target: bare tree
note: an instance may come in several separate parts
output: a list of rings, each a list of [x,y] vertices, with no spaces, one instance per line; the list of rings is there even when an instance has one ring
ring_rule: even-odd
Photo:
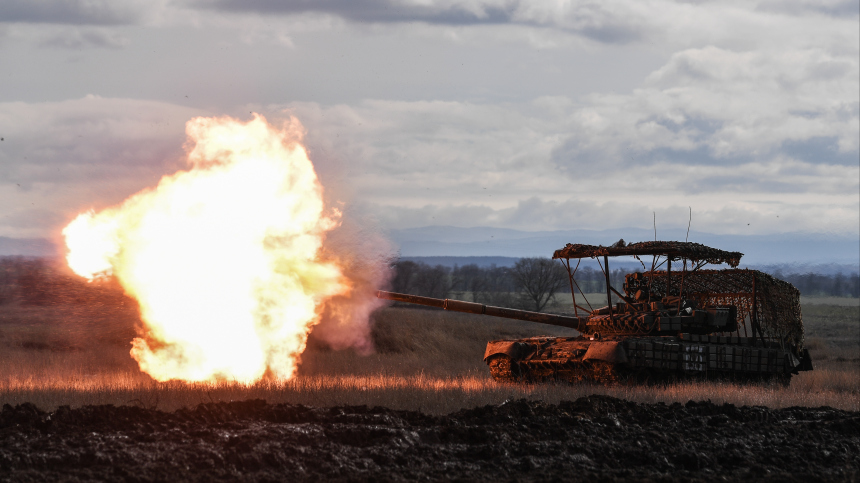
[[[568,283],[567,272],[561,264],[547,258],[523,258],[518,261],[511,270],[511,275],[523,291],[524,297],[535,311],[539,312],[543,310],[550,300],[554,299],[555,293]]]
[[[450,270],[442,265],[438,265],[431,267],[425,264],[419,264],[420,269],[416,274],[414,281],[414,293],[420,295],[436,298],[447,298],[451,289],[450,276]]]
[[[482,293],[486,291],[486,271],[475,264],[470,264],[459,267],[455,267],[452,273],[452,290],[458,298],[463,298],[466,292],[470,292],[471,302],[477,302]]]
[[[512,279],[510,267],[497,267],[494,265],[489,268],[485,269],[485,290],[481,292],[475,301],[486,304],[503,307],[514,307],[517,303],[515,296],[519,290],[517,282]]]
[[[391,289],[396,292],[439,298],[447,298],[451,289],[450,270],[442,265],[430,266],[424,263],[405,260],[399,260],[392,264],[396,274],[391,282]]]
[[[417,263],[410,261],[398,260],[392,264],[395,275],[391,282],[391,289],[396,292],[401,293],[412,293],[414,286],[417,273],[421,270],[421,266]]]

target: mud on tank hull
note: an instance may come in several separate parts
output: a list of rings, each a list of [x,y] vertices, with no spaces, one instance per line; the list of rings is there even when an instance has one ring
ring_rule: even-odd
[[[494,379],[503,382],[530,382],[553,381],[608,383],[654,383],[674,381],[711,379],[745,381],[773,381],[788,385],[792,374],[812,369],[807,350],[801,352],[802,360],[795,357],[793,347],[781,347],[775,342],[763,343],[752,338],[728,336],[685,334],[678,336],[650,336],[618,337],[595,340],[585,336],[565,338],[542,337],[514,340],[497,340],[488,343],[484,358]]]

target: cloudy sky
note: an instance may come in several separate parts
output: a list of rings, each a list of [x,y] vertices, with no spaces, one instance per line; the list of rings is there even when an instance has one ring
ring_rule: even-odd
[[[344,201],[349,212],[389,229],[431,225],[482,226],[536,230],[650,227],[654,211],[661,226],[686,226],[689,206],[697,230],[739,234],[808,233],[860,234],[860,17],[857,0],[690,1],[360,0],[2,0],[0,14],[0,237],[53,237],[79,211],[110,206],[183,166],[184,122],[197,115],[230,115],[249,120],[252,110],[277,121],[293,114],[306,126],[308,147],[331,200]]]

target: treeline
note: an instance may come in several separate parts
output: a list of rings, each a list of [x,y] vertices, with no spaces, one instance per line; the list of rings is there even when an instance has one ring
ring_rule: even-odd
[[[544,258],[522,258],[512,267],[481,267],[475,264],[470,264],[451,268],[440,265],[432,266],[419,262],[397,260],[393,265],[395,275],[391,285],[391,291],[437,298],[450,298],[492,305],[541,311],[555,302],[557,293],[570,293],[570,282],[566,271],[560,262]],[[602,271],[586,267],[577,271],[575,282],[584,293],[605,292],[605,277]],[[627,271],[622,269],[610,270],[610,283],[620,291]]]
[[[51,305],[86,304],[111,305],[120,305],[131,301],[124,294],[122,289],[114,279],[110,279],[90,282],[73,274],[58,261],[45,258],[23,257],[0,257],[0,305],[14,302],[24,305],[44,306]]]
[[[800,291],[802,295],[811,296],[860,297],[860,274],[856,273],[846,275],[840,272],[834,275],[828,275],[812,273],[798,274],[795,273],[785,274],[778,270],[771,275],[794,285]]]
[[[553,297],[544,295],[545,304],[537,303],[535,295],[529,291],[528,280],[539,276],[524,269],[523,260],[541,260],[556,267],[547,277],[555,281],[556,291],[570,292],[570,284],[566,271],[559,262],[546,259],[522,259],[513,267],[482,267],[472,264],[451,268],[440,265],[432,266],[421,262],[397,261],[393,265],[396,275],[392,282],[392,291],[438,298],[452,298],[492,305],[541,310],[549,303],[554,301]],[[805,274],[784,274],[777,270],[771,274],[792,284],[805,296],[860,297],[860,274],[845,275],[841,273],[833,275],[809,273]],[[575,281],[584,293],[601,293],[605,291],[605,277],[603,271],[584,266],[577,271]],[[610,270],[610,284],[621,292],[626,275],[630,271],[625,269]]]
[[[556,294],[569,293],[570,285],[566,271],[558,261],[542,258],[523,258],[512,267],[483,267],[473,264],[451,268],[440,265],[432,266],[421,262],[399,261],[392,263],[395,275],[391,284],[391,291],[440,298],[451,298],[493,305],[542,311],[556,302]],[[22,257],[0,257],[0,304],[15,302],[28,305],[85,304],[121,304],[129,301],[115,280],[111,279],[94,282],[89,282],[72,274],[60,261],[44,258]],[[792,284],[807,296],[860,297],[860,274],[783,273],[776,269],[773,275]],[[601,293],[605,291],[605,279],[602,271],[583,266],[577,272],[575,281],[584,293]],[[627,269],[616,269],[610,271],[610,283],[621,292]]]

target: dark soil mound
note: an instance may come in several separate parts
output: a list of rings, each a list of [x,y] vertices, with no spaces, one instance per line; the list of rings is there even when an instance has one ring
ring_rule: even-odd
[[[553,405],[523,400],[464,410],[440,418],[415,412],[358,406],[315,408],[298,405],[270,405],[260,400],[207,404],[170,413],[129,406],[90,406],[45,413],[32,405],[4,406],[0,416],[0,481],[110,480],[115,481],[190,481],[233,480],[269,481],[322,480],[411,481],[415,480],[548,481],[556,480],[725,481],[757,479],[779,481],[857,481],[860,467],[860,414],[825,407],[774,409],[690,402],[685,405],[639,404],[598,395]]]

